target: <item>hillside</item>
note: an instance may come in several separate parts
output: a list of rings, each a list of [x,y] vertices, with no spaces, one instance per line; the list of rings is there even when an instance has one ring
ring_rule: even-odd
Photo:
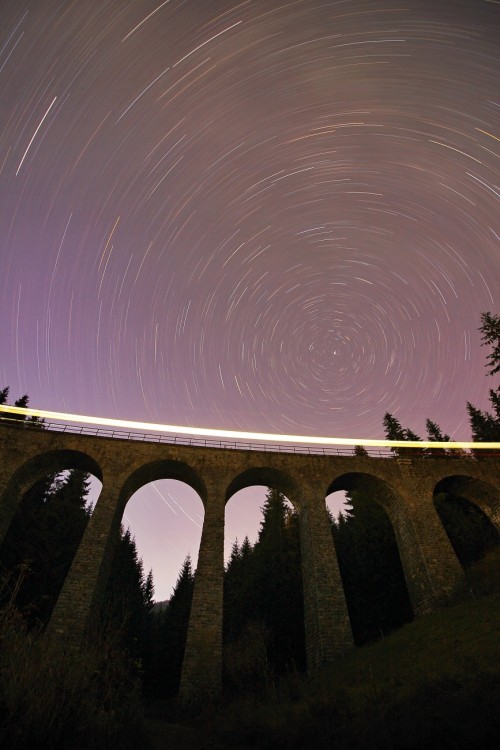
[[[386,639],[357,649],[314,679],[292,675],[287,679],[269,683],[260,693],[238,698],[227,698],[216,705],[208,706],[196,717],[179,714],[174,707],[162,714],[158,711],[150,727],[158,742],[174,741],[179,750],[193,750],[204,747],[221,748],[257,748],[361,750],[370,749],[412,750],[437,747],[455,749],[478,747],[487,750],[498,746],[500,723],[500,598],[499,592],[487,594],[422,618],[404,627]],[[476,589],[498,587],[498,550],[471,572],[471,580],[477,583]]]

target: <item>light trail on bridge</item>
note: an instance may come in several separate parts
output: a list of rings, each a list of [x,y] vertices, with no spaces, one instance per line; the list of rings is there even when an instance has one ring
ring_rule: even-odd
[[[272,443],[290,443],[324,445],[340,445],[369,447],[450,449],[455,450],[500,450],[500,442],[493,442],[451,441],[447,442],[429,441],[394,441],[378,439],[350,438],[277,434],[273,433],[262,433],[153,423],[73,414],[29,408],[0,405],[0,412],[28,417],[34,417],[65,422],[71,422],[123,429],[149,430],[166,433],[240,440],[257,440]]]

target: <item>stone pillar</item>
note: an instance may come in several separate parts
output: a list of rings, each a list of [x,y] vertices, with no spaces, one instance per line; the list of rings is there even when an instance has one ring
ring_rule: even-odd
[[[449,604],[466,595],[466,582],[464,572],[456,556],[433,503],[433,490],[429,483],[418,484],[410,481],[388,510],[394,529],[410,598],[415,616],[422,615]]]
[[[197,702],[220,693],[222,680],[222,638],[223,604],[224,546],[225,486],[215,481],[206,481],[207,495],[204,520],[195,579],[194,590],[182,671],[179,695],[180,700],[186,702],[192,701]]]
[[[323,490],[319,487],[315,489],[308,487],[303,493],[303,499],[299,516],[304,600],[305,630],[307,662],[309,671],[314,672],[322,665],[332,661],[353,647],[353,637],[335,550],[327,514]]]
[[[119,533],[124,503],[120,502],[119,493],[113,486],[109,487],[105,479],[102,490],[89,521],[57,601],[46,631],[46,636],[61,638],[71,646],[79,647],[83,642],[92,625],[98,622],[99,615],[106,584],[119,538]]]

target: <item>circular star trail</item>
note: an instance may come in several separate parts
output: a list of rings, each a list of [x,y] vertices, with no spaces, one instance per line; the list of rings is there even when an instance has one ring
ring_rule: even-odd
[[[428,416],[458,441],[471,439],[464,403],[486,408],[488,387],[478,329],[481,311],[497,311],[500,298],[500,46],[500,5],[493,0],[338,0],[256,0],[205,2],[194,0],[3,0],[0,9],[0,293],[2,307],[0,385],[10,385],[12,397],[28,391],[32,407],[118,418],[249,431],[373,438],[383,437],[382,417],[388,410],[421,435]]]

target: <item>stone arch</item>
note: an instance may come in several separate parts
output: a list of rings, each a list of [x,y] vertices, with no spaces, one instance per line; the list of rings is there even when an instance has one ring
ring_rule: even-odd
[[[175,589],[175,578],[166,585],[164,571],[175,568],[175,577],[180,573],[188,551],[195,571],[197,564],[204,515],[208,498],[206,484],[192,464],[177,459],[167,458],[135,466],[119,488],[119,513],[123,531],[128,531],[134,539],[145,570],[153,569],[155,581],[155,599],[167,600]],[[177,623],[178,627],[174,636],[175,649],[166,657],[158,676],[168,697],[175,695],[179,687],[185,645],[179,633],[183,626]],[[175,509],[174,502],[185,511],[176,516],[166,508],[165,522],[158,522],[153,530],[150,524],[143,522],[145,511],[154,502],[165,509],[159,497],[151,487],[154,482],[159,496],[168,497],[167,493],[171,494],[170,502]],[[188,543],[186,537],[188,530],[180,525],[186,518],[193,519],[194,506],[201,519],[197,519],[199,528],[192,526],[195,531]],[[104,584],[106,592],[102,607],[113,607],[113,588],[109,579]],[[183,553],[177,562],[178,547],[183,548]],[[190,602],[185,616],[189,619],[192,602]],[[189,515],[185,502],[193,502]],[[158,598],[158,591],[160,584],[165,592]],[[174,544],[174,536],[183,543]]]
[[[0,544],[2,542],[24,494],[28,489],[47,476],[57,474],[67,469],[78,469],[93,475],[102,483],[103,473],[100,464],[90,455],[81,451],[69,449],[61,449],[40,453],[29,459],[16,469],[8,481],[0,501],[2,512],[2,522],[0,526]]]
[[[10,479],[9,483],[5,492],[6,496],[11,491],[23,492],[39,480],[50,474],[56,474],[66,469],[77,469],[92,474],[102,482],[103,471],[97,461],[88,454],[76,450],[62,449],[38,454],[27,461],[18,468]]]
[[[500,492],[490,484],[483,480],[466,475],[460,474],[455,474],[444,477],[436,483],[434,490],[434,494],[443,493],[464,497],[478,507],[489,520],[499,533],[500,531]]]
[[[178,460],[168,459],[146,463],[134,469],[119,489],[119,508],[124,529],[130,525],[146,569],[152,568],[155,575],[155,589],[158,596],[158,581],[157,572],[168,566],[169,571],[175,569],[175,577],[169,583],[170,591],[164,587],[163,600],[168,598],[188,552],[191,556],[192,563],[195,568],[207,498],[207,490],[205,482],[191,464]],[[171,518],[180,518],[180,524],[176,519],[174,532],[167,517],[166,523],[158,523],[155,529],[148,528],[146,523],[139,527],[139,519],[144,517],[144,510],[156,501],[167,513],[172,512],[173,502],[185,512]],[[189,536],[190,548],[186,547],[183,557],[179,558],[180,551],[173,553],[173,545],[168,542],[169,534],[180,534],[183,541],[194,523],[198,528],[197,532]],[[171,502],[163,506],[159,498],[171,494]],[[141,545],[148,545],[148,562],[141,550]],[[151,483],[161,482],[154,492],[151,488]],[[182,521],[186,521],[189,528],[182,528]],[[162,587],[166,586],[164,577]]]
[[[291,476],[280,470],[270,467],[260,466],[251,468],[241,472],[232,480],[227,488],[226,493],[225,502],[227,503],[234,494],[241,490],[254,485],[265,486],[275,489],[283,493],[296,509],[299,510],[299,492],[297,484]]]
[[[348,491],[357,489],[361,483],[369,492],[373,492],[375,496],[374,501],[381,505],[390,517],[392,522],[391,514],[395,514],[397,507],[403,502],[398,493],[387,481],[373,474],[357,471],[359,472],[347,472],[338,476],[328,485],[325,493],[325,497],[330,494],[337,491],[342,490]]]
[[[100,465],[88,454],[77,450],[61,449],[41,453],[29,459],[17,468],[7,485],[2,500],[7,522],[1,546],[2,564],[6,565],[10,575],[14,574],[19,565],[27,565],[30,574],[20,581],[15,594],[16,605],[28,612],[27,621],[32,625],[45,625],[49,618],[56,600],[64,583],[64,579],[78,548],[89,519],[87,500],[79,491],[84,489],[79,477],[73,487],[78,492],[69,503],[64,500],[66,481],[61,475],[71,469],[92,475],[101,482],[103,474]],[[64,554],[51,558],[52,550],[60,550],[64,545]],[[53,480],[57,476],[61,480],[62,496]],[[30,535],[26,536],[26,527],[30,527]],[[73,504],[78,499],[80,505]]]
[[[206,505],[207,497],[207,489],[205,483],[196,470],[191,466],[184,462],[177,460],[167,459],[148,463],[141,466],[133,471],[124,482],[120,491],[120,503],[123,512],[128,501],[134,493],[146,484],[163,479],[174,479],[183,482],[191,487],[199,496],[204,506]]]
[[[451,544],[463,568],[467,569],[479,560],[490,550],[500,543],[500,492],[485,481],[463,474],[454,474],[443,478],[436,483],[434,490],[434,505]]]
[[[362,491],[364,496],[369,495],[369,503],[361,506],[360,513],[350,522],[340,522],[332,528],[332,532],[355,643],[361,645],[399,627],[413,619],[414,613],[410,598],[410,572],[404,568],[401,550],[402,534],[398,532],[398,512],[402,509],[404,501],[386,481],[365,472],[351,472],[339,476],[329,485],[326,495],[339,491]]]

